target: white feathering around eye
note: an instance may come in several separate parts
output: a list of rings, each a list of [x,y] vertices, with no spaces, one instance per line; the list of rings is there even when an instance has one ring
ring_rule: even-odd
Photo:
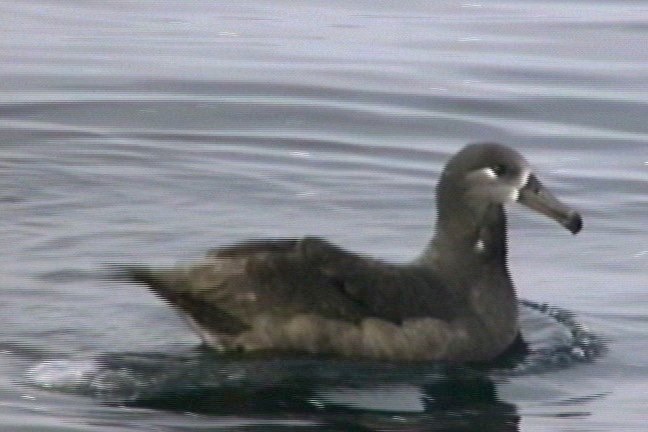
[[[515,188],[512,188],[510,192],[510,194],[508,198],[508,202],[516,202],[519,200],[519,196],[520,192],[519,189]]]
[[[523,167],[518,176],[512,179],[500,178],[492,167],[484,167],[470,172],[466,177],[473,186],[471,194],[476,198],[490,196],[491,201],[503,204],[509,204],[519,201],[520,191],[528,182],[531,175],[531,171],[527,167]]]
[[[488,167],[478,170],[485,174],[485,176],[491,179],[497,179],[498,177],[494,170],[492,168]]]
[[[511,190],[510,194],[508,198],[510,202],[518,202],[520,195],[520,190],[526,186],[531,176],[531,172],[528,168],[522,171],[520,176],[520,180],[517,187]]]
[[[489,167],[477,169],[468,173],[466,177],[469,181],[474,182],[488,182],[493,181],[498,179],[498,177],[493,169]]]
[[[519,185],[519,187],[520,189],[526,186],[531,176],[531,172],[529,169],[525,169],[522,173],[520,177],[521,181]]]

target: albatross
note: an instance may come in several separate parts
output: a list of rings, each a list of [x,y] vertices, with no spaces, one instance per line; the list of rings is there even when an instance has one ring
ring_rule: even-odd
[[[478,143],[465,146],[447,162],[437,186],[437,218],[434,236],[419,257],[406,264],[390,263],[348,251],[318,237],[287,239],[252,240],[211,250],[200,262],[159,269],[136,266],[125,267],[122,272],[131,280],[145,285],[179,311],[188,321],[206,345],[219,351],[254,352],[295,352],[319,355],[399,361],[435,360],[457,362],[485,362],[496,358],[519,340],[518,301],[507,263],[507,231],[504,205],[518,202],[554,220],[575,235],[583,228],[581,216],[554,197],[540,182],[523,156],[511,148],[497,143]]]

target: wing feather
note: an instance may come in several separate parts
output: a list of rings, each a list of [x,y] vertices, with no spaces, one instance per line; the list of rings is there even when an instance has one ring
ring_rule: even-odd
[[[450,320],[447,292],[438,285],[439,296],[423,295],[431,284],[440,285],[432,276],[420,269],[392,265],[349,252],[317,237],[306,237],[301,239],[255,240],[209,251],[204,261],[194,266],[135,273],[133,278],[147,284],[151,289],[202,325],[231,335],[250,325],[261,314],[287,318],[301,314],[308,314],[349,322],[358,323],[369,316],[400,324],[404,318],[429,316]],[[413,293],[415,304],[406,304],[404,299],[410,299]]]

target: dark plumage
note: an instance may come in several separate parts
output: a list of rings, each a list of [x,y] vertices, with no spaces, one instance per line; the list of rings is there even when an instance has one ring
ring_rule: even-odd
[[[474,144],[464,148],[448,162],[437,188],[438,217],[435,236],[419,258],[406,265],[390,264],[346,251],[320,238],[254,240],[210,251],[204,260],[193,265],[160,270],[132,267],[125,270],[131,279],[144,284],[183,313],[206,344],[220,350],[279,350],[396,360],[424,360],[483,361],[492,359],[506,350],[518,337],[517,301],[506,263],[506,220],[502,205],[518,201],[556,220],[575,234],[583,225],[579,215],[563,205],[541,185],[522,156],[510,148],[497,144]]]

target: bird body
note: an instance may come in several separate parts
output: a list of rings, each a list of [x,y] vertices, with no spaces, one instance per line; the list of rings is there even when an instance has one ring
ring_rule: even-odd
[[[207,345],[221,351],[287,351],[348,357],[401,360],[485,361],[495,358],[509,347],[519,334],[517,301],[506,260],[506,217],[502,206],[508,202],[519,201],[557,220],[572,232],[578,232],[582,224],[580,217],[553,197],[532,174],[526,161],[514,150],[498,144],[476,144],[465,147],[447,164],[437,189],[438,214],[436,233],[423,253],[409,264],[392,264],[350,252],[317,237],[249,241],[213,250],[201,261],[192,265],[156,270],[140,267],[130,267],[125,270],[131,279],[143,283],[182,313]]]

